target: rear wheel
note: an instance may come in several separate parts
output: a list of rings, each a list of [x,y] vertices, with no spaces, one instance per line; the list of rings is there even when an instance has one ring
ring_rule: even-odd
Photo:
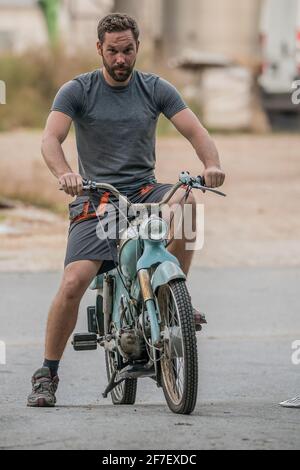
[[[198,382],[198,373],[197,346],[193,310],[190,297],[184,280],[180,280],[171,281],[167,284],[160,287],[157,295],[157,299],[162,319],[163,343],[163,352],[160,363],[161,367],[161,376],[163,389],[166,400],[169,407],[174,413],[185,414],[189,414],[194,410],[197,398]]]
[[[111,396],[113,404],[118,405],[133,405],[136,399],[137,379],[125,379],[111,391]],[[118,381],[117,356],[118,353],[115,352],[105,351],[105,355],[106,367],[108,381],[110,381],[112,374],[116,372],[115,381]]]

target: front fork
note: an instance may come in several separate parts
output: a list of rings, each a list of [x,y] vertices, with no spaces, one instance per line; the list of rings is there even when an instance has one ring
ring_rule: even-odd
[[[146,311],[147,311],[150,321],[151,332],[152,344],[155,347],[160,347],[161,345],[160,331],[157,314],[156,305],[151,283],[148,269],[140,269],[138,272],[138,277]]]

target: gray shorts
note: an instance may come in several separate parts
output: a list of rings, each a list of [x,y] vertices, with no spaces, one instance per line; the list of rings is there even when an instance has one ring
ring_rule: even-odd
[[[69,206],[70,223],[67,248],[65,260],[65,267],[70,263],[81,260],[103,261],[98,274],[106,272],[114,268],[117,262],[117,239],[111,236],[106,227],[118,226],[118,221],[116,217],[116,211],[109,212],[109,208],[113,202],[117,205],[117,199],[109,193],[103,191],[96,195],[82,196],[77,197]],[[149,202],[160,202],[173,185],[169,184],[153,183],[142,187],[132,193],[125,194],[133,204]],[[110,224],[113,216],[114,223]]]

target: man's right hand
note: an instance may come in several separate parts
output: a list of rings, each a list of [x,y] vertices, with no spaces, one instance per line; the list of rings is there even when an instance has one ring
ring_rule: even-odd
[[[61,186],[61,187],[65,192],[73,197],[82,194],[82,191],[83,183],[81,175],[71,172],[70,173],[66,173],[59,177],[59,182]]]

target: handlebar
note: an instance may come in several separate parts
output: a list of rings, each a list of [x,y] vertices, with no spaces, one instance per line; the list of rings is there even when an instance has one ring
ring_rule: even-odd
[[[161,206],[167,203],[179,188],[183,185],[188,186],[192,189],[199,189],[204,192],[209,191],[221,196],[226,197],[226,194],[213,188],[210,188],[205,185],[205,179],[201,176],[193,177],[187,172],[182,172],[179,176],[179,180],[172,188],[169,193],[159,204]],[[117,197],[123,200],[128,206],[132,206],[132,203],[124,196],[113,186],[109,184],[105,183],[98,183],[87,179],[83,179],[83,190],[85,191],[96,192],[101,189],[106,190],[110,192]],[[148,204],[146,202],[145,206]]]
[[[218,190],[206,186],[204,178],[201,176],[194,177],[190,176],[189,172],[185,171],[180,173],[178,182],[174,184],[168,195],[165,196],[161,202],[157,203],[160,207],[167,203],[180,187],[187,186],[191,189],[200,189],[204,193],[207,191],[212,192],[216,194],[221,196],[226,197],[226,194]],[[115,187],[107,183],[98,183],[94,181],[86,179],[83,179],[83,191],[96,192],[99,190],[104,190],[108,191],[120,199],[129,207],[134,205],[128,200],[126,196],[122,195]],[[142,203],[145,207],[153,205],[153,203]]]
[[[184,185],[188,186],[192,189],[200,189],[204,194],[207,190],[221,196],[226,197],[226,194],[216,189],[207,187],[205,183],[205,179],[201,176],[194,177],[190,176],[190,175],[188,171],[184,172],[182,172],[179,176],[179,181],[174,185],[166,199],[161,200],[161,204],[164,204],[169,201],[169,200],[182,185]]]

